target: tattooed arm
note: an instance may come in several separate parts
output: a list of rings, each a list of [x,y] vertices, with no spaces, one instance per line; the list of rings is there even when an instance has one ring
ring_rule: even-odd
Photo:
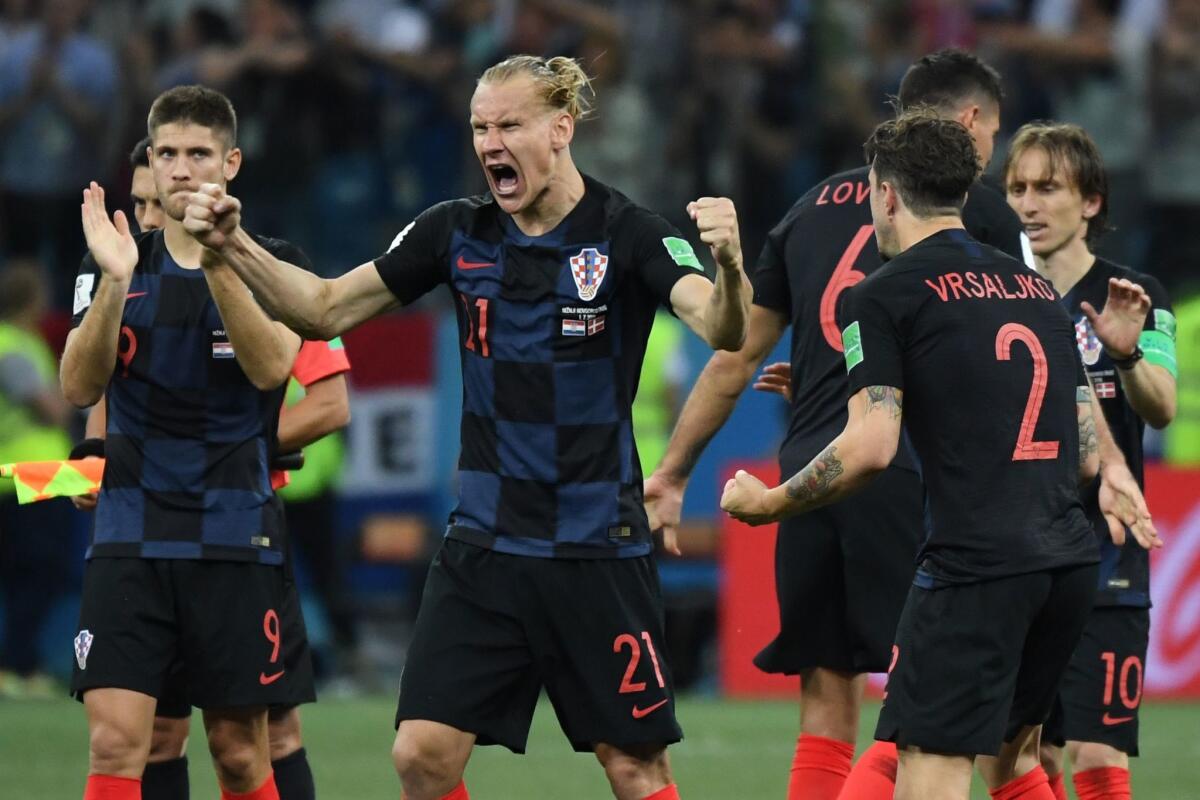
[[[1098,474],[1100,464],[1099,451],[1099,443],[1092,399],[1092,389],[1088,386],[1078,386],[1077,391],[1077,406],[1079,433],[1079,477],[1081,485],[1089,484]]]
[[[868,386],[854,395],[848,405],[849,419],[843,432],[804,468],[780,486],[770,489],[748,473],[740,471],[725,486],[720,506],[736,518],[752,525],[764,524],[808,511],[841,499],[860,488],[892,462],[900,440],[903,394],[901,390],[885,386]]]

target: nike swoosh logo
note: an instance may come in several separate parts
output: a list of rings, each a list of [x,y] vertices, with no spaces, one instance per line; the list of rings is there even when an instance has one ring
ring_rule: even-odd
[[[468,270],[485,268],[495,266],[495,262],[474,262],[466,261],[461,254],[457,260],[457,265],[459,269]]]
[[[1102,723],[1106,726],[1112,726],[1125,723],[1133,720],[1134,716],[1120,717],[1114,717],[1106,712],[1102,718]]]
[[[269,676],[264,673],[260,673],[260,684],[265,686],[273,683],[281,677],[282,677],[285,671],[281,669],[280,671]]]
[[[134,292],[127,294],[127,299],[139,297],[147,295],[148,293],[146,290],[141,292]]]
[[[639,708],[635,705],[632,709],[632,717],[635,719],[640,719],[648,715],[664,705],[668,702],[668,699],[664,699],[644,709]]]

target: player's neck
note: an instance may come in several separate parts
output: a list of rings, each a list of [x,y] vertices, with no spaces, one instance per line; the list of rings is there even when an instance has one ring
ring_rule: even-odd
[[[513,220],[521,231],[528,236],[541,236],[552,230],[572,211],[582,198],[585,192],[585,186],[582,176],[572,162],[568,162],[560,175],[553,177],[540,195],[529,207],[513,216]]]
[[[1058,294],[1064,296],[1084,277],[1095,263],[1096,257],[1092,254],[1083,238],[1078,236],[1066,245],[1045,257],[1038,259],[1038,271],[1051,282]]]
[[[944,230],[965,229],[960,216],[940,216],[939,217],[921,218],[910,217],[906,224],[897,225],[896,232],[901,252],[905,251],[920,242]]]
[[[164,239],[167,250],[173,260],[181,267],[187,269],[199,269],[203,247],[197,240],[188,233],[181,222],[168,217],[164,229]]]

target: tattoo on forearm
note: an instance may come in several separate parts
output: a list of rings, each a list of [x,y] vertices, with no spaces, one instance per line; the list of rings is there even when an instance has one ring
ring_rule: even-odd
[[[893,420],[902,416],[903,398],[894,387],[877,385],[866,387],[868,403],[867,409],[868,413],[877,409],[882,409],[888,412]]]
[[[1079,450],[1080,460],[1083,461],[1099,451],[1099,442],[1096,430],[1095,420],[1089,405],[1088,409],[1079,421]]]
[[[836,446],[830,445],[807,466],[786,482],[786,493],[789,499],[805,503],[815,500],[829,493],[834,479],[844,473],[844,468],[836,453]]]

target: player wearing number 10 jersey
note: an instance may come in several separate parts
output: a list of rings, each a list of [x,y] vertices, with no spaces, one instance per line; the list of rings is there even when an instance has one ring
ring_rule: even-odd
[[[814,514],[783,521],[776,541],[775,564],[780,633],[754,660],[763,671],[801,675],[801,735],[797,741],[788,800],[835,800],[851,764],[865,673],[886,671],[900,607],[913,575],[914,558],[923,537],[920,479],[910,457],[902,451],[888,471],[852,502],[831,505]],[[740,352],[715,354],[688,399],[661,465],[647,482],[647,501],[662,506],[660,516],[677,521],[685,483],[703,448],[728,417],[737,398],[791,323],[791,420],[779,454],[782,474],[795,474],[845,425],[848,382],[842,358],[838,309],[846,290],[880,268],[869,205],[867,167],[831,176],[806,193],[771,232],[752,277],[754,299],[747,342]],[[932,106],[940,116],[961,122],[971,134],[982,165],[990,161],[1003,95],[997,73],[972,55],[950,49],[925,56],[910,67],[899,89],[901,106]],[[999,191],[975,182],[968,195],[962,219],[972,237],[1021,259],[1023,250],[1021,226]]]
[[[1084,626],[1095,592],[1098,552],[1077,485],[1096,476],[1099,462],[1090,390],[1075,345],[1074,327],[1049,283],[1017,261],[972,239],[960,223],[961,205],[978,169],[970,139],[960,125],[917,112],[879,126],[868,142],[872,214],[880,252],[892,260],[850,291],[842,340],[851,393],[846,426],[809,464],[774,490],[741,470],[726,486],[721,507],[750,524],[763,524],[843,499],[887,467],[900,445],[902,421],[926,489],[926,539],[896,633],[889,682],[876,736],[901,748],[896,798],[967,798],[974,755],[999,755],[980,766],[994,797],[1032,798],[1047,787],[1036,753],[1038,728],[1050,711],[1061,675]]]

